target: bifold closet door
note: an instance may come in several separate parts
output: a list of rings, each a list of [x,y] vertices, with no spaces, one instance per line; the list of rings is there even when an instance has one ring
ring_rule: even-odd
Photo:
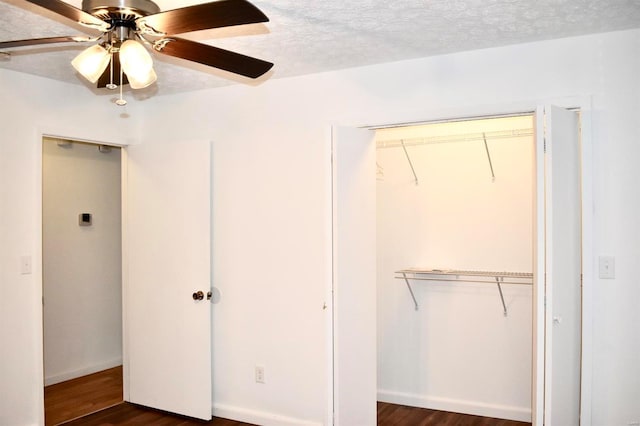
[[[134,403],[188,416],[208,420],[212,417],[211,335],[211,303],[206,299],[210,288],[210,253],[211,147],[208,141],[195,141],[186,143],[151,141],[125,149],[123,205],[123,282],[124,366],[125,400]]]
[[[535,424],[555,425],[578,426],[580,419],[581,324],[582,290],[581,215],[581,166],[580,127],[578,113],[552,106],[537,109],[536,118],[537,144],[537,239],[537,278],[536,285],[538,294],[536,312],[545,314],[536,318],[537,366],[536,413]],[[544,408],[543,420],[540,416],[543,392]],[[541,354],[540,345],[544,346],[544,355]],[[545,370],[542,378],[540,368]]]
[[[335,426],[374,425],[376,421],[376,297],[376,159],[374,131],[350,128],[334,127],[332,131],[332,194],[333,216],[332,227],[333,251],[334,337],[334,422]]]

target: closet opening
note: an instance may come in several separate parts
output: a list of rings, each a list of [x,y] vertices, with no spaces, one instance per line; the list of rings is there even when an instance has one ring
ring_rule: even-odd
[[[376,165],[377,329],[377,398],[379,402],[527,422],[531,422],[532,408],[534,278],[535,116],[530,114],[422,124],[375,130]]]

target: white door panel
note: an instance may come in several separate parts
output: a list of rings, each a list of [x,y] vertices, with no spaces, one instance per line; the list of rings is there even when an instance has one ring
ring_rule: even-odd
[[[210,288],[210,189],[211,185],[210,162],[210,143],[202,141],[181,144],[154,141],[126,148],[125,191],[123,209],[125,230],[123,271],[125,287],[123,293],[125,340],[125,399],[130,402],[202,419],[211,419],[211,305],[205,297]],[[205,294],[204,300],[194,300],[193,293],[199,291]]]
[[[334,409],[335,415],[334,424],[339,426],[372,425],[376,423],[376,337],[375,333],[376,315],[376,253],[375,152],[374,131],[346,128],[334,128],[332,133],[333,153],[333,249],[334,331]]]
[[[544,425],[554,425],[571,426],[579,424],[580,402],[581,338],[581,306],[582,302],[581,279],[581,222],[580,141],[579,118],[577,113],[556,107],[548,106],[537,110],[537,129],[539,145],[544,145],[542,174],[538,162],[538,201],[543,203],[544,209],[537,209],[537,285],[539,293],[537,312],[545,312],[544,318],[538,318],[535,322],[539,328],[536,332],[538,345],[544,341],[544,355],[538,346],[538,361],[544,358],[544,378],[540,373],[541,362],[537,362],[537,397],[542,396],[541,383],[543,381],[544,407]],[[538,407],[534,408],[538,418],[535,424],[541,424],[539,400]],[[542,260],[544,268],[539,267]]]

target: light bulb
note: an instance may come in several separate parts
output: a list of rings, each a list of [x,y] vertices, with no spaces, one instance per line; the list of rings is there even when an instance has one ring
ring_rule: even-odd
[[[92,83],[96,83],[105,70],[108,65],[110,60],[110,56],[107,50],[100,45],[93,45],[82,52],[72,60],[71,64],[76,70],[80,74]]]
[[[131,89],[140,89],[148,86],[156,81],[157,77],[153,69],[153,62],[151,56],[142,44],[134,40],[126,40],[120,47],[119,56],[120,54],[120,62],[123,70],[126,74],[128,78]]]

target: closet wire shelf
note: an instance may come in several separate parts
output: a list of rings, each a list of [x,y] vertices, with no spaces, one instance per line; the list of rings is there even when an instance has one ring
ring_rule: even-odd
[[[425,281],[448,282],[462,282],[473,283],[496,284],[498,289],[503,308],[503,315],[507,316],[507,309],[502,290],[501,284],[533,285],[533,274],[522,272],[509,272],[461,270],[449,269],[430,269],[411,268],[400,270],[395,272],[395,278],[404,280],[414,302],[415,310],[420,309],[411,286],[410,280]]]

